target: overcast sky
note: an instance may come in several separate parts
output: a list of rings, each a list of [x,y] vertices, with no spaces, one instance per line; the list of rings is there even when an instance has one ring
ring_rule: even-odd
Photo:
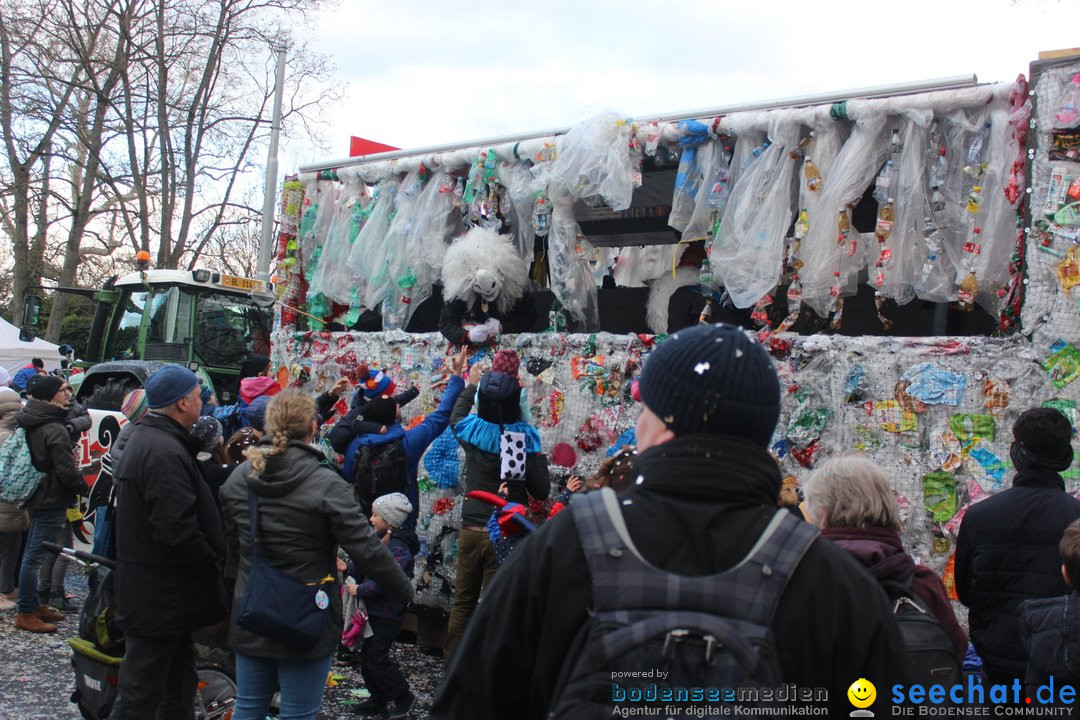
[[[332,57],[343,99],[325,115],[331,147],[329,153],[293,139],[283,147],[282,170],[289,172],[304,164],[347,156],[350,134],[405,148],[426,146],[572,125],[606,108],[630,117],[976,73],[980,82],[1010,80],[1023,73],[1039,51],[1080,46],[1080,0],[906,0],[899,2],[825,0],[734,2],[727,0],[684,0],[678,3],[595,0],[472,3],[398,0],[339,0],[337,9],[323,13],[314,21],[315,47]]]

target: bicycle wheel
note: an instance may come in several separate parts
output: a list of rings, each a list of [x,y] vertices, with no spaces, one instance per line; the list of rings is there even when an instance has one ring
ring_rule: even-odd
[[[195,720],[230,720],[235,702],[236,696],[236,684],[232,677],[218,665],[205,665],[198,668],[198,683],[195,704]]]

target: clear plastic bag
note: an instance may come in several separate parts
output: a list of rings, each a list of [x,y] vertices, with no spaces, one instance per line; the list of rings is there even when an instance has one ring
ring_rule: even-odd
[[[1001,301],[996,292],[1006,287],[1009,279],[1009,262],[1016,245],[1016,204],[1009,201],[1005,193],[1012,166],[1019,153],[1019,144],[1012,132],[1009,109],[1005,101],[999,100],[991,104],[989,115],[990,127],[987,150],[984,160],[987,165],[982,181],[986,190],[982,193],[981,211],[974,219],[981,231],[978,236],[981,246],[973,265],[979,287],[976,303],[993,316],[999,315]]]
[[[797,163],[788,155],[798,142],[801,125],[790,112],[771,113],[769,136],[771,144],[740,178],[731,193],[712,252],[711,262],[722,278],[725,289],[735,304],[741,308],[751,307],[776,286],[781,270],[787,231],[794,217],[794,179]]]
[[[710,134],[709,127],[697,120],[684,120],[678,122],[679,132],[680,160],[676,177],[671,211],[668,222],[670,226],[682,232],[692,217],[696,203],[701,195],[704,184],[704,168],[707,161],[710,165],[714,154],[710,151],[707,159],[701,155],[701,148],[706,145]]]
[[[300,255],[303,262],[308,263],[322,253],[315,253],[325,242],[333,218],[343,191],[341,184],[336,182],[321,182],[318,186],[317,200],[318,206],[314,225],[311,232],[306,234],[300,238]],[[306,266],[304,274],[309,274]]]
[[[455,204],[455,192],[456,180],[444,170],[438,170],[428,181],[420,195],[413,211],[414,218],[409,228],[406,240],[406,265],[403,273],[398,274],[400,299],[408,298],[409,302],[404,304],[404,323],[408,322],[419,305],[431,296],[433,285],[440,275],[446,250],[461,230],[461,216]],[[403,288],[401,281],[408,282],[410,267],[415,284]]]
[[[686,246],[649,245],[641,247],[626,247],[622,248],[615,265],[614,277],[617,285],[624,287],[642,287],[646,282],[671,271],[672,257],[673,252],[680,256]]]
[[[614,210],[629,209],[634,187],[634,171],[629,148],[632,127],[630,123],[614,113],[603,113],[575,126],[558,138],[557,158],[547,170],[551,181],[560,184],[573,199],[599,195]]]
[[[589,331],[598,327],[597,290],[586,253],[591,249],[580,230],[574,216],[573,201],[567,195],[560,193],[553,198],[552,222],[548,240],[551,289],[567,314],[579,324],[578,331]]]
[[[930,296],[927,292],[920,293],[920,297],[941,302],[956,300],[958,287],[966,273],[967,259],[963,250],[964,243],[968,241],[975,225],[970,214],[966,210],[966,200],[979,182],[963,169],[969,166],[969,155],[973,144],[984,128],[989,116],[985,108],[955,110],[938,120],[944,131],[947,164],[944,182],[940,189],[943,205],[942,210],[934,213],[943,251],[936,262],[941,266],[938,272],[946,275],[943,285],[947,285],[948,293],[939,291]]]
[[[902,144],[901,153],[893,155],[894,171],[889,197],[893,199],[894,218],[888,235],[883,243],[871,243],[867,259],[870,283],[883,297],[890,298],[901,305],[915,299],[918,276],[927,258],[925,214],[929,201],[926,177],[930,124],[933,114],[928,110],[906,111],[902,120],[890,124],[898,129]],[[876,264],[880,260],[884,281],[880,288],[876,283]]]
[[[371,200],[365,183],[358,182],[344,185],[328,229],[314,276],[309,278],[309,293],[320,292],[337,303],[349,304],[354,288],[364,280],[356,277],[348,266],[347,261],[356,237],[366,218],[365,210]]]
[[[881,113],[863,113],[857,120],[849,137],[840,150],[833,165],[825,176],[820,190],[821,196],[817,218],[811,218],[806,239],[802,243],[802,257],[804,264],[801,273],[803,301],[823,316],[830,312],[831,289],[838,284],[848,293],[854,291],[857,280],[857,269],[862,265],[862,257],[849,255],[851,239],[855,239],[857,235],[852,227],[849,240],[843,246],[838,241],[838,218],[842,209],[849,213],[848,206],[857,202],[884,162],[888,148],[884,140],[885,115]],[[835,274],[839,272],[839,283]]]
[[[524,162],[502,162],[499,167],[499,173],[502,184],[506,187],[510,200],[509,217],[512,237],[519,254],[525,261],[531,263],[533,258],[536,233],[533,226],[532,217],[536,199],[536,193],[543,190],[543,184],[535,178],[532,171]],[[504,215],[508,211],[504,207]]]
[[[369,308],[374,308],[382,299],[381,290],[385,290],[385,277],[388,272],[387,267],[388,247],[384,241],[388,230],[399,185],[397,179],[389,178],[380,182],[375,190],[372,211],[353,244],[348,259],[349,267],[357,277],[366,278],[366,283],[363,294],[363,304]]]
[[[387,253],[386,273],[369,281],[368,296],[376,302],[383,301],[384,330],[403,329],[407,311],[416,283],[414,256],[410,253],[409,240],[414,223],[418,221],[416,207],[425,186],[418,171],[412,171],[405,176],[397,192],[393,217],[383,242]],[[379,297],[372,293],[373,288]]]
[[[728,173],[729,165],[722,143],[718,140],[710,140],[698,152],[698,165],[702,169],[701,188],[697,194],[692,214],[682,231],[684,240],[692,240],[705,239],[712,228],[714,220],[714,211],[716,218],[722,218],[730,195],[730,189]]]

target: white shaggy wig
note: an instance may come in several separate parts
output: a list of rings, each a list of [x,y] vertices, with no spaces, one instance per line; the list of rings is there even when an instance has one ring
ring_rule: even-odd
[[[649,328],[656,334],[665,334],[669,331],[668,324],[669,303],[674,293],[678,288],[700,284],[700,270],[695,267],[680,267],[674,277],[668,272],[651,282],[646,305],[647,313],[646,321]]]
[[[446,252],[442,270],[442,281],[444,297],[448,299],[460,299],[470,304],[478,297],[473,287],[478,271],[485,270],[498,279],[500,288],[496,304],[500,313],[507,313],[529,288],[528,268],[510,238],[487,228],[475,227],[455,242]]]

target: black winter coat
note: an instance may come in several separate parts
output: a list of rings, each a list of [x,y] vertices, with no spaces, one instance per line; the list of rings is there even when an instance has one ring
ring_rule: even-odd
[[[586,624],[592,599],[591,581],[572,513],[563,511],[518,545],[481,601],[447,667],[429,718],[500,718],[517,711],[519,718],[544,719],[574,638]],[[678,438],[639,454],[633,467],[642,480],[619,497],[631,538],[650,564],[683,575],[713,574],[729,568],[746,556],[775,513],[781,481],[777,466],[764,449],[737,438],[695,435]],[[846,717],[852,708],[845,695],[854,678],[868,678],[878,687],[878,700],[871,709],[888,716],[888,687],[906,681],[900,662],[907,654],[885,595],[878,584],[847,552],[819,537],[809,548],[781,598],[772,628],[785,683],[828,689],[831,717]]]
[[[147,413],[133,429],[118,465],[114,468],[117,497],[116,525],[117,565],[115,576],[115,616],[122,631],[135,636],[160,636],[178,634],[219,622],[224,616],[226,600],[221,568],[224,555],[224,538],[219,511],[195,457],[202,443],[177,422],[161,414]]]
[[[527,293],[505,313],[499,312],[497,300],[490,304],[487,311],[483,310],[481,300],[477,297],[471,304],[458,298],[445,300],[439,319],[439,329],[442,334],[451,344],[460,346],[469,343],[467,330],[463,329],[463,323],[481,324],[494,317],[500,321],[504,333],[513,333],[528,332],[535,325],[537,318],[535,302],[531,294]]]
[[[243,599],[251,567],[252,543],[248,504],[248,488],[254,489],[259,501],[259,552],[272,566],[308,582],[316,582],[328,576],[336,576],[336,553],[339,546],[348,553],[358,572],[374,580],[389,595],[405,605],[412,600],[414,592],[410,579],[405,576],[389,549],[379,539],[358,506],[350,486],[326,462],[321,452],[302,442],[291,441],[282,455],[268,455],[264,474],[250,478],[250,462],[241,463],[219,491],[229,543],[239,549],[238,575],[232,605],[236,609]],[[310,651],[299,654],[270,639],[239,627],[234,620],[229,629],[229,646],[248,656],[281,659],[312,659],[332,654],[340,642],[343,625],[340,583],[335,582],[326,586],[331,601],[323,639]],[[260,445],[269,448],[268,439]]]
[[[33,465],[39,470],[46,473],[37,489],[25,503],[26,507],[37,510],[66,508],[72,506],[78,494],[87,492],[88,487],[76,463],[74,453],[74,443],[65,425],[68,410],[32,397],[16,417],[16,423],[26,431]]]
[[[1027,665],[1025,683],[1039,685],[1048,683],[1052,677],[1058,686],[1065,683],[1075,686],[1080,684],[1080,591],[1074,590],[1069,594],[1061,597],[1036,599],[1024,601],[1020,607],[1020,637],[1027,656]]]
[[[478,490],[496,493],[501,484],[501,460],[499,455],[484,451],[467,442],[458,441],[465,454],[464,475],[466,491]],[[527,506],[529,496],[542,501],[549,497],[551,484],[546,454],[530,453],[526,455],[525,483],[511,483],[508,487],[510,500]],[[462,525],[485,526],[494,508],[479,500],[465,498],[462,508]],[[477,385],[468,384],[455,403],[450,419],[451,428],[470,413],[475,401]]]
[[[975,504],[967,510],[958,532],[955,571],[956,588],[960,601],[969,608],[970,637],[984,664],[984,670],[993,681],[1024,677],[1025,656],[1019,637],[1019,606],[1025,599],[1059,596],[1070,592],[1060,573],[1061,562],[1058,547],[1065,528],[1080,516],[1080,501],[1067,494],[1061,477],[1053,471],[1032,468],[1018,472],[1011,488]]]

